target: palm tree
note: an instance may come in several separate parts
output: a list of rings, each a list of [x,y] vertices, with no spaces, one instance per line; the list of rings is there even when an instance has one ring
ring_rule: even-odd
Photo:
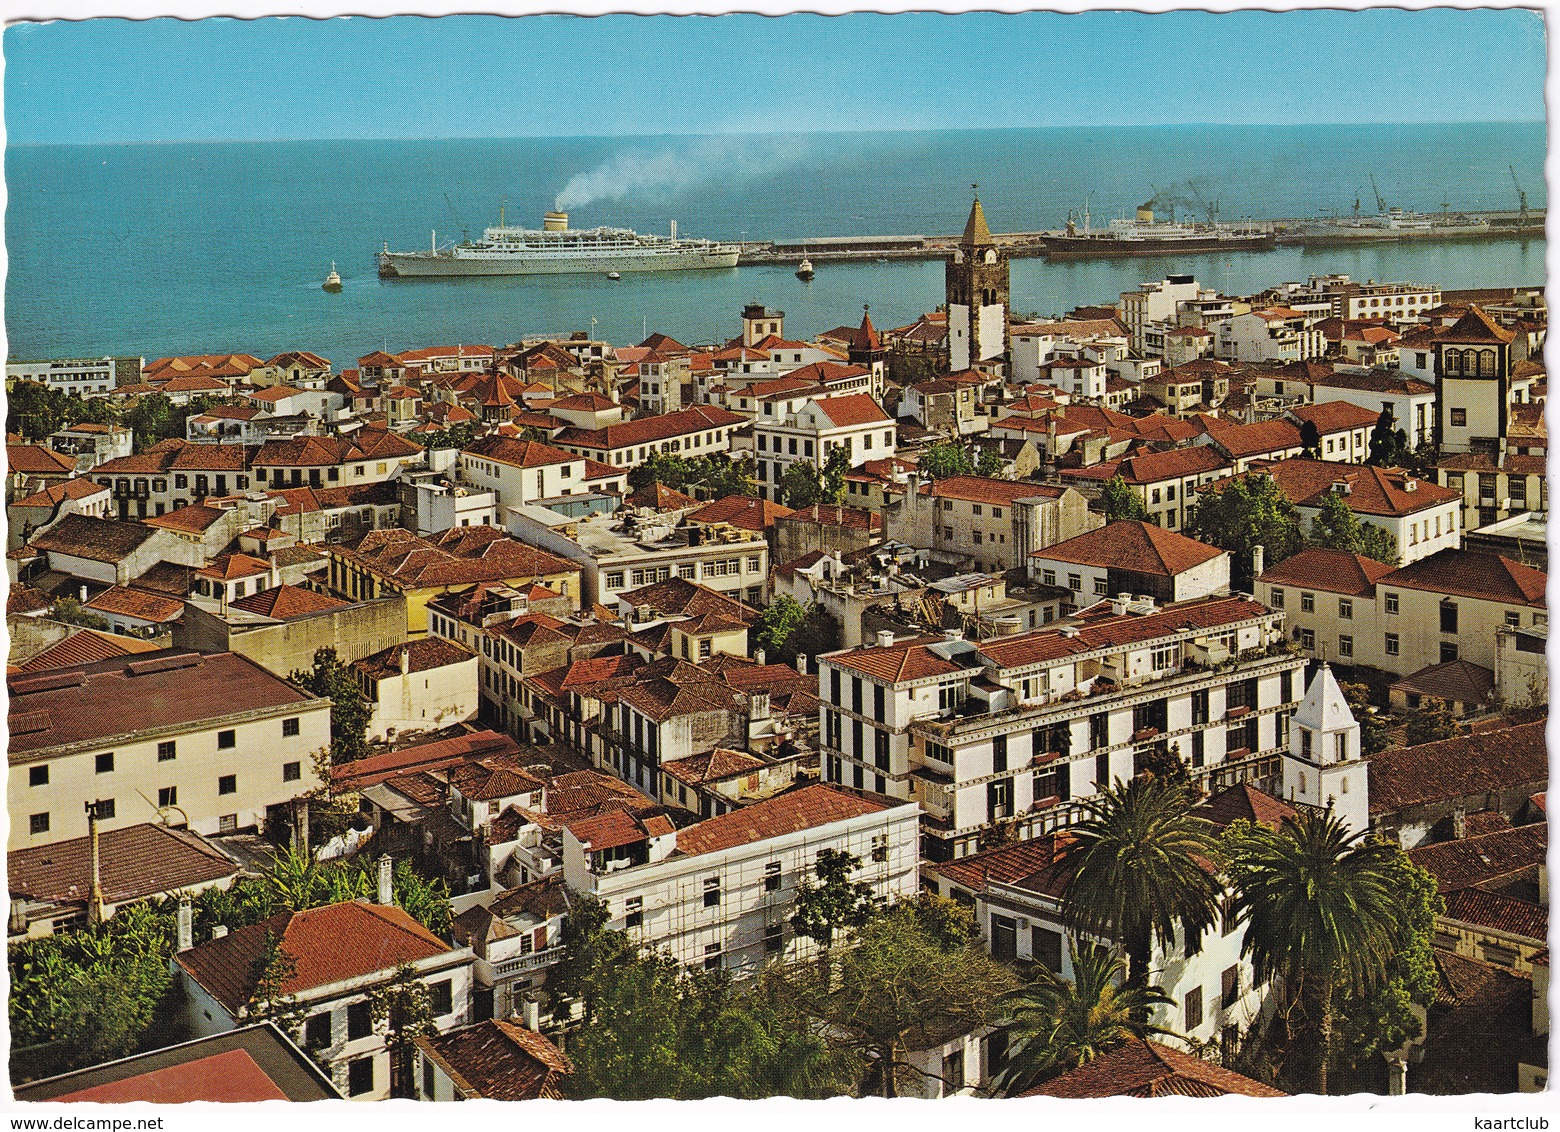
[[[1305,996],[1315,1008],[1318,1048],[1317,1093],[1325,1094],[1332,1047],[1335,994],[1365,995],[1385,979],[1400,917],[1393,884],[1397,852],[1391,844],[1350,835],[1346,826],[1332,813],[1304,809],[1274,829],[1256,826],[1234,843],[1230,870],[1237,886],[1234,913],[1246,927],[1242,953],[1250,956],[1258,981],[1273,979],[1291,1006]]]
[[[1073,977],[1071,981],[1040,967],[1034,980],[1009,996],[1013,1022],[1009,1035],[1017,1040],[996,1086],[1003,1094],[1014,1095],[1044,1079],[1069,1071],[1131,1039],[1170,1032],[1145,1021],[1152,1007],[1173,1001],[1160,988],[1122,985],[1127,966],[1120,955],[1096,945],[1071,948]]]
[[[1069,927],[1075,931],[1122,942],[1128,962],[1128,983],[1139,988],[1148,988],[1153,939],[1173,941],[1177,925],[1187,934],[1199,937],[1217,918],[1223,888],[1212,867],[1219,857],[1216,827],[1191,813],[1191,798],[1183,786],[1162,777],[1141,776],[1125,783],[1120,780],[1082,804],[1088,816],[1067,831],[1073,839],[1061,862],[1070,869],[1063,895]]]

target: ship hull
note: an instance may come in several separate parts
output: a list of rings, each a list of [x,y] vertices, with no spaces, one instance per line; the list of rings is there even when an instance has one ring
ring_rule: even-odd
[[[1273,234],[1259,234],[1248,237],[1215,237],[1162,240],[1151,239],[1121,240],[1109,237],[1090,237],[1046,236],[1041,239],[1042,251],[1046,258],[1056,260],[1105,258],[1162,257],[1184,254],[1198,254],[1232,252],[1260,252],[1272,249],[1277,242]]]
[[[522,256],[459,257],[448,253],[381,253],[380,274],[389,277],[446,277],[547,275],[663,272],[668,271],[734,268],[737,262],[738,249],[725,250],[689,250],[651,255],[611,254],[560,257]]]
[[[1543,238],[1543,226],[1532,225],[1526,226],[1489,224],[1485,225],[1451,225],[1422,229],[1320,228],[1300,231],[1280,237],[1280,243],[1310,247],[1349,246],[1369,244],[1434,241],[1472,241]]]

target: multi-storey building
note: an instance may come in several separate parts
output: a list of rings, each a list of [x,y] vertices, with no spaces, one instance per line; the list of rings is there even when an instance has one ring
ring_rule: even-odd
[[[1288,713],[1298,699],[1303,658],[1292,654],[1283,636],[1283,615],[1243,597],[1214,597],[1162,607],[1122,595],[1089,608],[1068,624],[978,643],[929,636],[900,642],[883,632],[877,644],[819,657],[823,779],[920,802],[925,812],[923,854],[934,861],[970,854],[984,829],[1011,820],[1025,837],[1072,821],[1072,800],[1095,793],[1100,784],[1131,776],[1157,760],[1179,759],[1199,781],[1271,781],[1287,739]]]
[[[1326,342],[1320,330],[1313,326],[1314,319],[1299,311],[1281,306],[1236,314],[1211,326],[1215,333],[1215,351],[1218,357],[1234,362],[1251,363],[1298,361],[1320,356],[1325,352]]]
[[[1462,502],[1462,525],[1465,530],[1472,531],[1526,512],[1547,513],[1546,457],[1542,456],[1507,454],[1468,453],[1445,456],[1437,465],[1437,477],[1440,485],[1458,494]]]
[[[811,940],[796,935],[790,923],[798,887],[811,880],[818,855],[825,849],[849,853],[861,862],[853,878],[871,885],[875,897],[890,902],[911,897],[919,890],[916,805],[866,797],[826,785],[813,785],[677,830],[666,816],[633,816],[618,810],[573,822],[564,829],[563,876],[568,889],[600,899],[609,911],[608,927],[623,930],[639,945],[666,952],[683,965],[751,977],[768,961],[804,959],[816,949]]]
[[[320,785],[313,759],[330,745],[329,700],[311,697],[241,655],[163,652],[111,659],[33,677],[15,677],[10,681],[9,804],[11,849],[85,836],[89,829],[84,803],[93,802],[102,828],[120,828],[154,820],[181,821],[197,833],[213,834],[289,820],[292,801]]]
[[[85,398],[106,395],[116,387],[116,360],[112,357],[86,359],[67,359],[24,362],[7,362],[6,367],[6,384],[8,388],[17,381],[32,381],[71,395]]]
[[[1438,435],[1442,453],[1496,452],[1508,434],[1513,399],[1513,368],[1529,356],[1528,338],[1497,324],[1477,306],[1471,306],[1465,315],[1435,338],[1436,356]]]
[[[1064,468],[1059,472],[1062,482],[1099,489],[1117,475],[1143,504],[1151,521],[1170,530],[1183,530],[1196,503],[1198,490],[1233,474],[1233,464],[1214,448],[1205,444],[1162,452],[1151,452],[1081,468]]]
[[[783,502],[780,485],[790,465],[800,462],[823,467],[831,450],[842,448],[852,467],[867,460],[892,457],[896,449],[897,425],[868,394],[810,398],[793,412],[774,418],[758,417],[755,428],[759,497]]]
[[[747,422],[745,418],[717,406],[701,405],[677,411],[591,429],[566,427],[552,439],[559,448],[617,468],[632,468],[656,453],[686,456],[710,456],[730,451],[732,433]]]
[[[1100,517],[1090,511],[1082,493],[1072,488],[979,476],[956,476],[923,483],[919,472],[911,472],[902,494],[889,489],[884,510],[887,538],[930,550],[936,558],[964,569],[995,572],[1025,568],[1031,553],[1102,525]]]
[[[996,247],[978,196],[974,201],[961,239],[944,265],[950,370],[961,371],[984,363],[1001,362],[1008,352],[1007,331],[1009,300],[1009,265],[1007,252]]]

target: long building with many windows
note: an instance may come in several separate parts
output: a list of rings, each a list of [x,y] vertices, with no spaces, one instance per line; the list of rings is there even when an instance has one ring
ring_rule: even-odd
[[[822,778],[922,804],[924,857],[944,861],[974,853],[982,835],[1003,823],[1025,838],[1065,826],[1077,818],[1076,800],[1096,793],[1100,785],[1176,759],[1209,787],[1240,781],[1274,785],[1278,756],[1287,744],[1288,720],[1303,691],[1303,660],[1284,639],[1283,615],[1243,596],[1212,597],[1162,606],[1148,599],[1118,594],[1056,627],[976,643],[951,634],[896,641],[885,631],[874,645],[820,656]]]

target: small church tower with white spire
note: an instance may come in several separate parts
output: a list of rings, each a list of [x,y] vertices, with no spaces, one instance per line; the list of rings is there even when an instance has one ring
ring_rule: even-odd
[[[957,373],[983,363],[999,362],[1007,353],[1007,320],[1009,300],[1009,265],[1007,253],[997,247],[988,226],[980,200],[976,195],[961,240],[951,254],[945,266],[949,361],[951,370]]]
[[[1368,767],[1361,754],[1359,726],[1334,675],[1324,661],[1291,720],[1288,752],[1283,756],[1283,799],[1320,807],[1330,806],[1352,835],[1365,832],[1369,826]]]

